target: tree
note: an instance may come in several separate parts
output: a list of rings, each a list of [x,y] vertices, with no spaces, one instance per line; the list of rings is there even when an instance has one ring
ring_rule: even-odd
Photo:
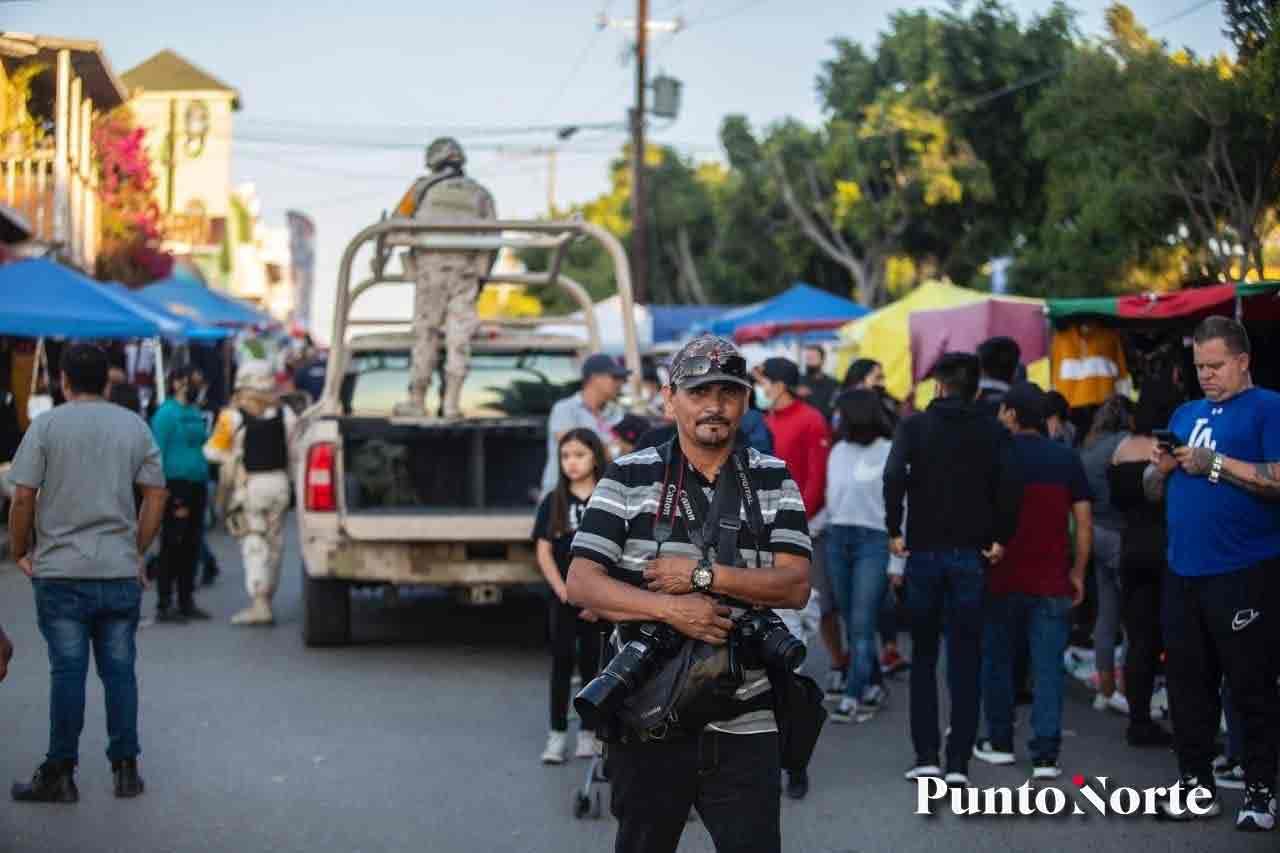
[[[1275,18],[1280,9],[1280,0],[1223,0],[1223,10],[1227,26],[1223,33],[1235,44],[1240,61],[1246,64],[1261,52],[1273,34],[1280,34],[1280,25]]]
[[[96,274],[100,279],[117,281],[130,285],[141,285],[170,274],[174,258],[159,248],[162,236],[159,210],[154,198],[155,181],[145,143],[145,129],[136,126],[128,107],[119,107],[95,121],[91,136],[100,176],[102,239],[98,255]]]
[[[1248,87],[1241,84],[1238,67],[1223,57],[1203,61],[1186,51],[1171,53],[1147,34],[1126,7],[1116,4],[1107,11],[1110,38],[1101,46],[1083,49],[1028,117],[1032,152],[1046,161],[1049,177],[1046,217],[1014,270],[1015,284],[1024,292],[1089,295],[1108,292],[1161,270],[1173,281],[1227,278],[1262,266],[1262,246],[1271,211],[1280,195],[1280,126],[1261,117]],[[1170,268],[1174,258],[1182,260],[1184,269]]]

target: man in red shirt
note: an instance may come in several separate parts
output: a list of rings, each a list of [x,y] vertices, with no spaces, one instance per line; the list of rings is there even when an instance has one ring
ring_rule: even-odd
[[[802,401],[796,394],[800,381],[800,373],[796,364],[786,358],[774,357],[766,360],[761,367],[759,376],[758,401],[766,413],[766,423],[774,440],[774,455],[786,462],[803,496],[807,516],[810,523],[824,507],[826,470],[831,441],[830,428],[817,408]]]
[[[830,431],[825,419],[818,409],[800,399],[796,392],[802,378],[798,366],[786,358],[769,358],[757,370],[757,403],[766,413],[765,422],[773,438],[774,455],[785,462],[803,497],[807,519],[811,524],[825,506],[826,470],[831,441]],[[811,572],[811,596],[809,604],[800,611],[777,611],[787,626],[807,647],[816,624],[833,663],[847,669],[848,657],[841,644],[838,617],[824,566],[819,555],[824,552],[822,544],[815,544]],[[809,785],[806,771],[793,771],[788,779],[787,794],[794,799],[802,799],[807,793]],[[815,537],[819,531],[811,528]]]
[[[982,704],[987,720],[989,738],[974,746],[974,756],[991,764],[1013,764],[1014,682],[1013,637],[1028,637],[1034,686],[1031,719],[1032,779],[1043,780],[1058,778],[1064,676],[1062,662],[1068,639],[1071,609],[1083,600],[1085,571],[1091,550],[1092,530],[1091,494],[1081,459],[1069,448],[1046,438],[1047,395],[1037,386],[1026,382],[1012,385],[999,405],[998,419],[1013,434],[1013,449],[1024,481],[1017,531],[1005,549],[1004,558],[988,570]],[[1074,544],[1070,522],[1074,521]]]

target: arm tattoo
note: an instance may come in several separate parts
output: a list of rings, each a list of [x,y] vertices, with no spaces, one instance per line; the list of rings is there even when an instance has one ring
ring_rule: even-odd
[[[1239,476],[1224,469],[1222,478],[1228,482],[1252,494],[1265,500],[1280,501],[1280,462],[1265,462],[1253,464],[1247,476]]]
[[[1143,475],[1143,490],[1148,501],[1152,503],[1159,503],[1164,499],[1165,485],[1165,478],[1154,464],[1149,464],[1146,468]]]

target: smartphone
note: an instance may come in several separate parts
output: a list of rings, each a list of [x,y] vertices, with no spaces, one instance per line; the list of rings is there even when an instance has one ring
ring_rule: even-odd
[[[1164,451],[1171,454],[1181,443],[1176,434],[1168,430],[1154,430],[1152,433],[1158,444]]]

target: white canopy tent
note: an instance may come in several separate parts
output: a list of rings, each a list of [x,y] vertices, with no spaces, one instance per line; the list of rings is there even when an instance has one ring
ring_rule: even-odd
[[[624,354],[623,316],[620,297],[616,295],[596,303],[594,308],[600,332],[603,353],[614,355]],[[651,315],[644,305],[636,305],[634,311],[638,346],[642,354],[653,346],[653,325]],[[587,331],[585,325],[548,323],[538,326],[538,333],[551,335],[587,338]],[[570,317],[581,318],[581,312],[576,312]]]

